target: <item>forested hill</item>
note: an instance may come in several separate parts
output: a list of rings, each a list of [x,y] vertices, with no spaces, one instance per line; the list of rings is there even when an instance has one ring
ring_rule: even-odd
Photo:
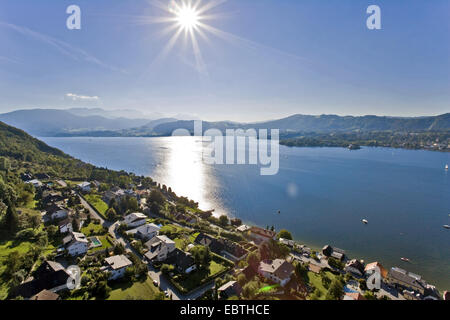
[[[75,159],[61,151],[46,144],[23,131],[0,122],[0,157],[2,157],[2,162],[0,165],[16,168],[18,173],[27,171],[31,173],[46,173],[55,177],[78,178],[86,178],[90,176],[94,167],[79,160]]]

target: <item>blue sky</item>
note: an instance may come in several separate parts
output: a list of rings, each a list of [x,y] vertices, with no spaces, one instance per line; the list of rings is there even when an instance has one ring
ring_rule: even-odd
[[[0,5],[0,113],[23,108],[101,107],[107,109],[132,109],[163,115],[190,114],[208,120],[225,120],[249,121],[283,117],[296,113],[354,115],[370,114],[404,116],[433,115],[450,111],[450,2],[446,0],[388,0],[228,0],[208,12],[216,18],[204,22],[224,32],[220,37],[203,29],[206,39],[197,34],[204,67],[199,71],[192,46],[181,36],[164,59],[157,59],[173,33],[161,34],[170,23],[141,23],[154,17],[169,16],[166,12],[143,0],[1,0]],[[366,25],[366,8],[372,4],[380,5],[383,30],[367,30]],[[82,9],[82,30],[66,29],[66,8],[73,3]]]

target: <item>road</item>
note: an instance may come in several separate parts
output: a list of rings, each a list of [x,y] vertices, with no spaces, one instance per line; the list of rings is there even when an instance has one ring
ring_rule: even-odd
[[[149,264],[148,265],[148,274],[153,280],[158,282],[160,288],[164,291],[168,291],[169,295],[171,295],[173,300],[194,300],[202,295],[207,291],[215,287],[215,283],[216,282],[212,281],[204,285],[190,293],[185,295],[181,294],[162,273]],[[99,220],[104,227],[108,229],[108,233],[118,242],[122,244],[126,250],[129,250],[139,257],[143,260],[143,258],[140,253],[135,250],[117,231],[118,226],[121,225],[119,221],[112,223],[103,219],[95,210],[92,206],[79,195],[82,206],[88,209],[92,217]],[[158,217],[157,215],[150,214],[150,216]],[[185,225],[181,227],[187,228]],[[181,225],[174,223],[175,224],[181,226]],[[145,261],[142,262],[146,263]]]

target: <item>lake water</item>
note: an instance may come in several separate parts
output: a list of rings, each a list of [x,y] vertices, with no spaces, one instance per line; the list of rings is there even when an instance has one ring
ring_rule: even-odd
[[[287,228],[299,242],[318,248],[328,244],[344,249],[350,257],[363,258],[366,262],[379,261],[386,267],[398,266],[419,274],[426,280],[442,289],[450,289],[450,230],[444,229],[443,224],[450,224],[450,172],[443,170],[446,163],[450,164],[450,153],[405,150],[382,148],[364,148],[355,152],[340,148],[294,148],[280,147],[280,170],[276,176],[260,176],[259,167],[247,165],[207,165],[202,160],[202,143],[198,137],[169,137],[165,138],[42,138],[48,144],[84,161],[110,169],[130,171],[140,175],[147,175],[172,188],[177,194],[186,196],[199,202],[202,209],[216,209],[216,213],[239,217],[245,222],[265,227],[274,225],[278,229]],[[401,262],[400,257],[408,257],[412,263]],[[362,224],[360,219],[368,219],[369,225]]]

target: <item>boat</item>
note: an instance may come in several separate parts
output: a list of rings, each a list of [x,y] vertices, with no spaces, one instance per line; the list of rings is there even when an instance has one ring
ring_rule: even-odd
[[[401,260],[405,262],[410,262],[410,259],[402,257]]]
[[[362,221],[364,224],[368,224],[368,220],[364,219],[362,219]]]
[[[445,170],[448,170],[449,168],[448,164],[445,165]]]
[[[442,226],[446,229],[450,229],[450,225],[444,225]]]

